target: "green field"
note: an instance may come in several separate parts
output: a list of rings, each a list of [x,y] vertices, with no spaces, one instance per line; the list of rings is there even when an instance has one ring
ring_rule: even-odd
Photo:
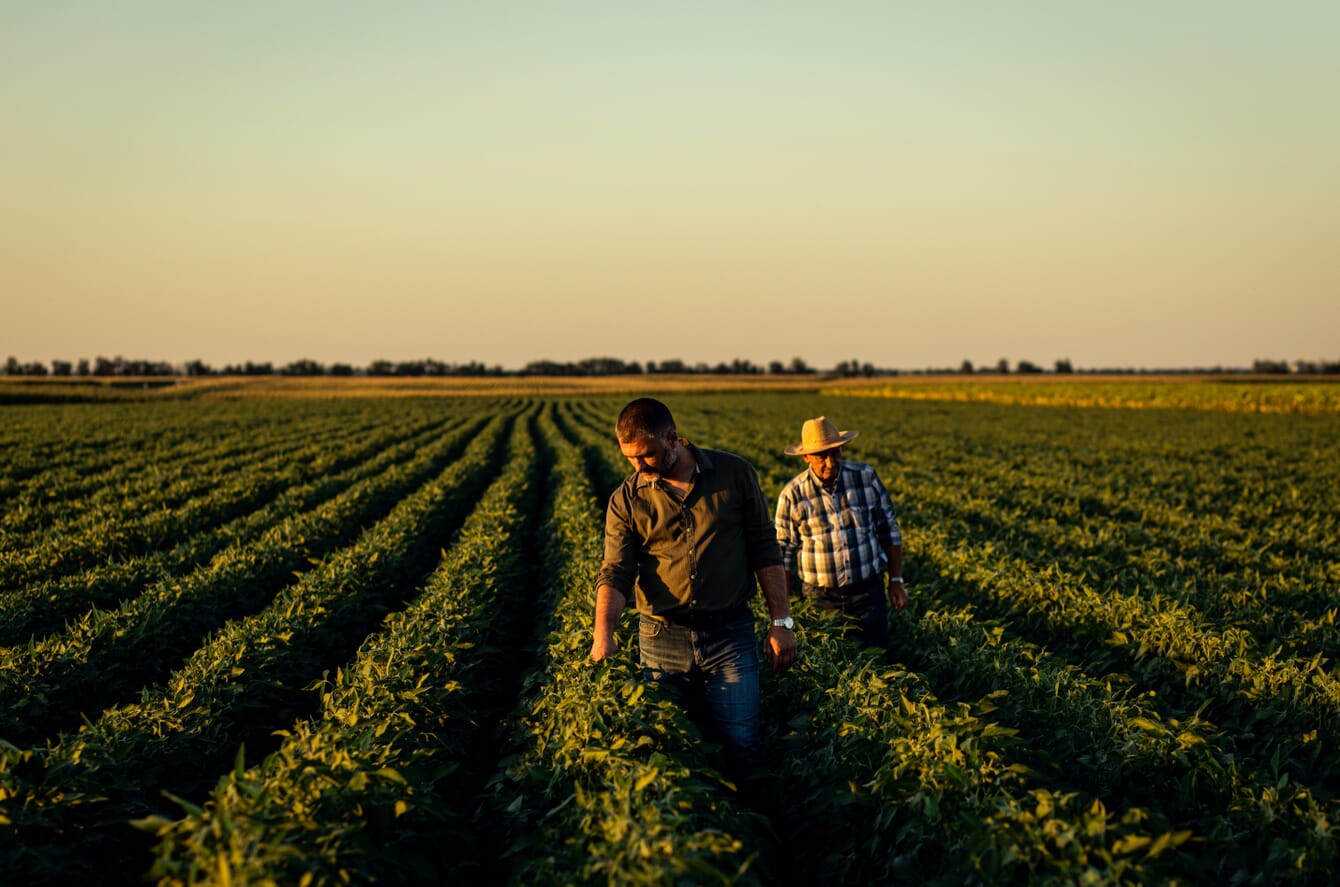
[[[586,661],[605,496],[626,471],[609,430],[628,393],[477,392],[471,396],[357,397],[101,396],[93,403],[14,403],[0,408],[0,883],[439,883],[823,883],[1328,884],[1340,879],[1340,693],[1336,588],[1340,587],[1340,417],[1331,385],[1249,389],[1255,401],[1295,408],[1245,408],[1241,391],[1103,390],[1072,388],[869,386],[806,391],[664,391],[684,437],[749,457],[771,499],[804,463],[782,454],[806,418],[822,414],[861,433],[846,455],[878,467],[902,521],[910,606],[895,617],[889,650],[865,651],[842,639],[842,625],[795,600],[800,661],[788,675],[763,677],[770,796],[745,800],[714,768],[713,747],[639,680],[633,618],[624,616],[619,656],[597,666]]]

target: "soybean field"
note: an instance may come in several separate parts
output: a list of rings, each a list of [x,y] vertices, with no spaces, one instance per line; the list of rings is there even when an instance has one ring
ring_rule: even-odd
[[[843,638],[842,621],[793,598],[800,658],[790,673],[762,676],[767,781],[761,795],[743,794],[717,769],[717,749],[639,678],[634,615],[622,618],[617,656],[597,665],[587,661],[606,496],[628,472],[611,432],[626,395],[506,395],[23,404],[0,410],[0,883],[339,884],[385,883],[574,884],[1328,884],[1340,879],[1340,625],[1340,414],[1048,405],[767,392],[673,392],[663,396],[690,442],[747,456],[771,501],[805,463],[781,452],[816,415],[861,433],[844,455],[877,467],[901,521],[910,605],[893,617],[890,647],[868,651]]]

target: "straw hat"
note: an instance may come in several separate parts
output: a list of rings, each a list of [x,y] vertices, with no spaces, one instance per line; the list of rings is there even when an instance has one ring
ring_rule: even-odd
[[[857,437],[860,432],[853,430],[840,432],[834,424],[824,416],[803,422],[801,441],[786,448],[784,452],[788,455],[807,455],[838,447]]]

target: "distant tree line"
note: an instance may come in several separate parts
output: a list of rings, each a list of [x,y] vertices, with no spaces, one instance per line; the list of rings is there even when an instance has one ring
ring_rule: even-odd
[[[815,368],[798,356],[786,362],[775,360],[764,366],[740,358],[715,364],[669,359],[643,363],[610,357],[598,357],[566,362],[539,360],[529,362],[519,371],[473,361],[458,364],[431,359],[403,361],[375,360],[363,368],[340,362],[326,364],[307,358],[276,366],[273,362],[247,362],[214,367],[198,359],[179,364],[157,361],[99,357],[92,360],[37,362],[22,362],[11,355],[2,367],[4,376],[69,377],[238,376],[365,376],[372,377],[509,376],[567,376],[716,374],[721,375],[825,375],[843,377],[870,377],[903,374],[1043,374],[1049,370],[1029,360],[1020,360],[1012,366],[1006,357],[980,367],[965,358],[958,367],[905,370],[878,368],[868,362],[845,359],[826,372]],[[1075,368],[1069,358],[1057,359],[1049,371],[1055,374],[1167,374],[1190,373],[1222,374],[1239,373],[1294,375],[1340,375],[1340,361],[1255,359],[1249,369],[1240,367],[1148,368]]]
[[[592,376],[601,375],[653,374],[782,375],[805,375],[819,372],[800,357],[793,357],[790,362],[772,361],[765,367],[744,359],[740,359],[712,364],[701,362],[690,364],[678,359],[669,359],[658,362],[649,360],[645,365],[638,362],[625,362],[616,358],[590,358],[576,362],[534,361],[529,363],[519,372],[524,375]],[[856,375],[861,373],[860,365],[843,361],[832,371],[840,375]],[[875,371],[872,365],[865,364],[868,374],[873,375]]]
[[[1320,361],[1304,360],[1288,361],[1255,359],[1250,368],[1216,366],[1208,367],[1146,368],[1114,367],[1100,367],[1076,369],[1067,357],[1055,361],[1052,372],[1056,374],[1127,375],[1200,374],[1248,374],[1340,375],[1340,361]],[[1001,358],[993,364],[978,366],[965,359],[956,370],[949,368],[914,371],[935,374],[1008,374],[1012,372],[1019,375],[1040,374],[1047,370],[1028,360],[1019,360],[1012,369],[1008,359]]]
[[[1291,373],[1305,375],[1340,374],[1340,361],[1295,360],[1292,364],[1285,361],[1256,359],[1253,363],[1251,372],[1259,374],[1287,374]]]
[[[589,358],[573,362],[545,360],[532,361],[519,371],[507,370],[498,365],[491,366],[475,361],[457,364],[430,359],[395,362],[379,359],[362,368],[345,363],[326,364],[310,359],[302,359],[278,366],[271,362],[245,362],[216,368],[198,359],[175,365],[166,362],[99,357],[91,362],[84,358],[75,363],[54,359],[49,366],[39,362],[21,362],[11,355],[4,365],[3,374],[10,376],[100,377],[151,376],[358,376],[381,377],[542,375],[551,376],[588,376],[642,374],[811,374],[819,372],[797,356],[788,362],[772,361],[766,368],[738,358],[730,362],[690,364],[678,359],[648,361],[645,365],[610,357]],[[843,361],[833,370],[839,375],[872,375],[894,371],[878,371],[870,364]]]

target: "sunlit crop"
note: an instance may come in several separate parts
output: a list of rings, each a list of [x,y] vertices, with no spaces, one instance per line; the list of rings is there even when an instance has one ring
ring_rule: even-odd
[[[1016,387],[1012,403],[811,393],[665,392],[687,439],[748,456],[771,498],[804,463],[782,453],[814,415],[861,432],[845,453],[880,470],[902,523],[911,604],[895,617],[888,650],[864,650],[844,638],[842,620],[795,600],[800,660],[789,674],[762,678],[769,778],[761,792],[744,792],[723,775],[694,723],[640,681],[632,614],[623,618],[618,655],[596,666],[586,660],[605,497],[627,470],[610,435],[623,393],[125,402],[1,407],[0,543],[0,882],[33,883],[784,883],[1329,884],[1340,876],[1340,694],[1336,590],[1340,585],[1340,417],[1334,410],[1213,407],[1189,402],[1172,387],[1139,395],[1141,409],[1101,409],[1109,393],[1073,382],[1044,402]]]

